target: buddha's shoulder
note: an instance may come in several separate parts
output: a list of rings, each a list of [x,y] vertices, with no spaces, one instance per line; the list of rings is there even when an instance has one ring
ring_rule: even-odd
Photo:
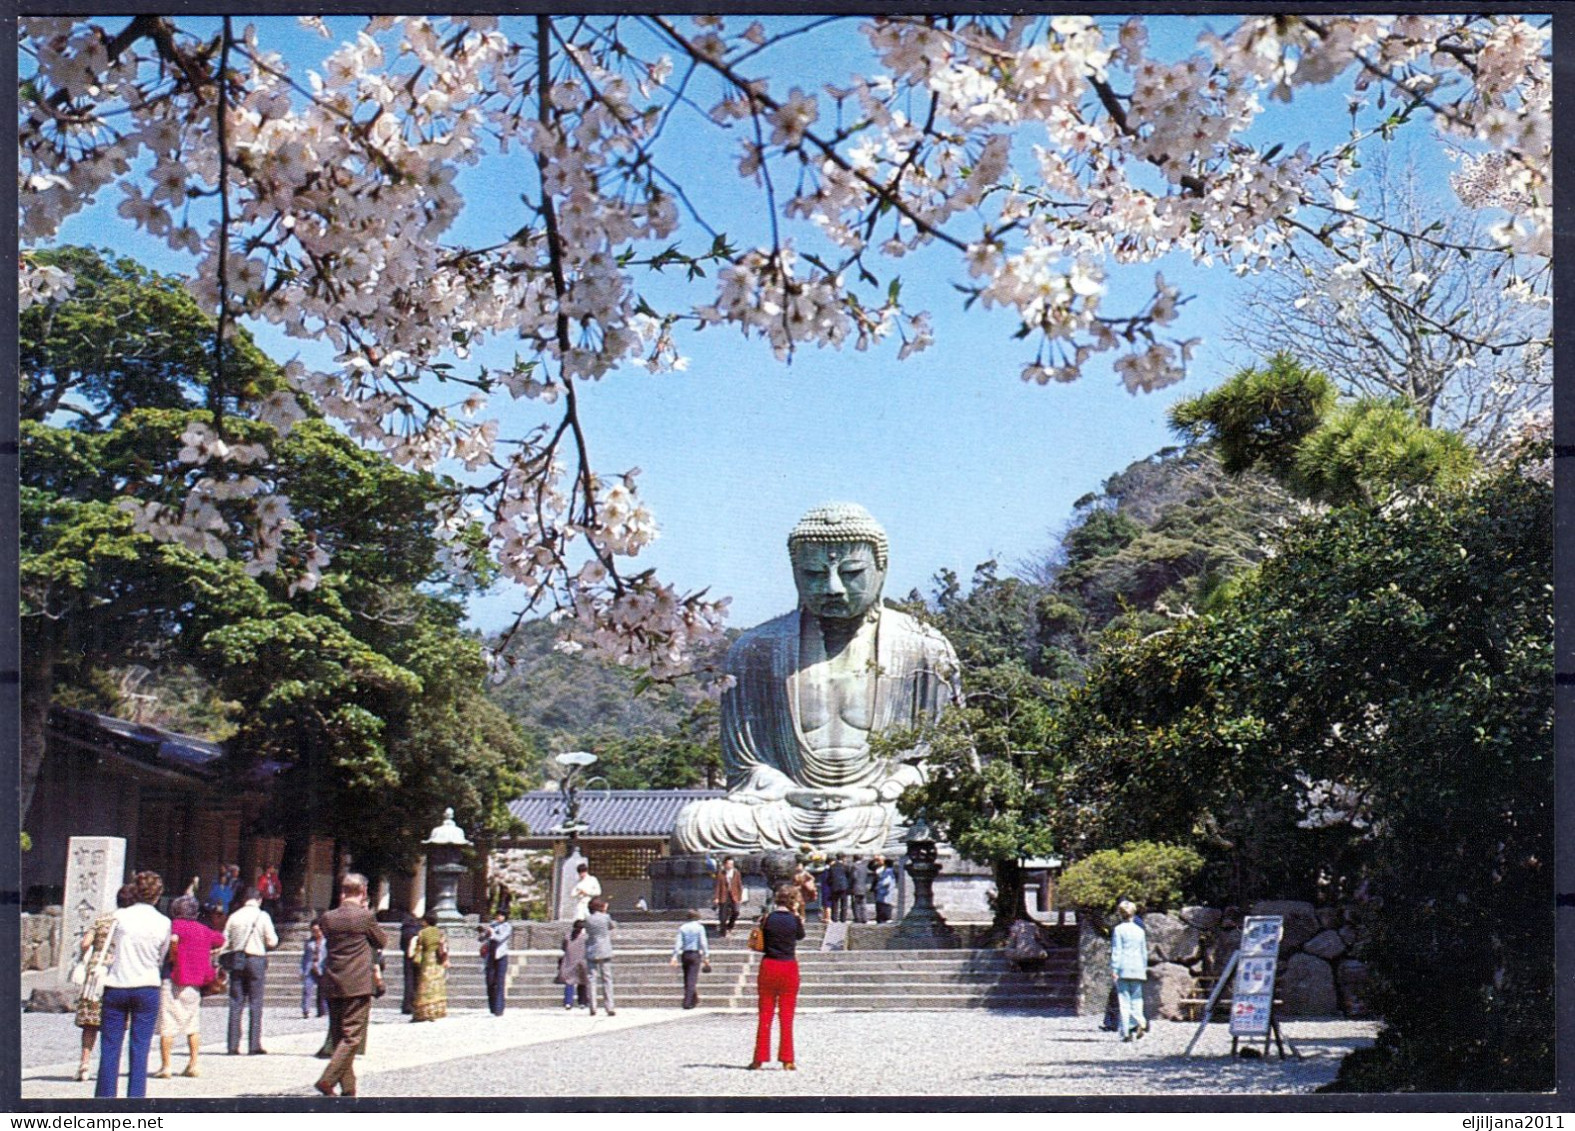
[[[734,665],[748,656],[768,653],[784,640],[797,633],[799,613],[795,610],[752,627],[741,633],[728,649],[727,658],[729,665]]]
[[[798,632],[799,610],[793,610],[754,626],[742,632],[732,646],[735,650],[758,646],[765,643],[773,643]]]
[[[894,632],[922,645],[927,650],[949,655],[953,651],[949,641],[938,629],[900,610],[885,606],[881,614],[881,627],[883,632]]]

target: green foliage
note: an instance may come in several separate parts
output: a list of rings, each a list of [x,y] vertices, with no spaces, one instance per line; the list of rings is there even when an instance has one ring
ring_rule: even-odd
[[[545,620],[522,624],[507,649],[514,662],[511,678],[488,689],[488,698],[517,723],[543,755],[573,750],[593,751],[599,759],[594,771],[611,788],[687,788],[721,784],[719,722],[715,706],[693,686],[661,685],[643,687],[639,672],[579,654],[569,654],[555,650],[556,629]],[[709,659],[718,660],[725,646]]]
[[[1512,465],[1457,492],[1425,496],[1404,507],[1348,506],[1289,530],[1278,550],[1213,610],[1154,637],[1112,640],[1085,687],[1071,693],[1059,723],[1062,741],[1077,754],[1060,817],[1064,851],[1073,854],[1139,837],[1195,843],[1212,859],[1202,881],[1235,902],[1271,895],[1365,899],[1372,940],[1365,958],[1376,979],[1374,998],[1388,1025],[1379,1052],[1354,1061],[1348,1086],[1458,1090],[1551,1087],[1552,929],[1552,514],[1550,490]]]
[[[1170,413],[1171,425],[1182,434],[1215,444],[1226,472],[1237,474],[1254,469],[1275,477],[1301,497],[1335,506],[1360,501],[1383,501],[1399,493],[1413,493],[1419,488],[1456,489],[1464,485],[1476,465],[1472,450],[1460,436],[1423,425],[1412,408],[1397,400],[1361,400],[1336,406],[1335,387],[1325,375],[1302,367],[1288,353],[1275,354],[1266,369],[1246,368],[1210,392],[1177,404]]]
[[[76,285],[63,301],[31,306],[18,317],[22,419],[42,421],[59,411],[74,413],[78,427],[93,430],[136,408],[178,409],[205,403],[213,371],[214,319],[200,308],[180,279],[158,274],[106,250],[65,247],[34,252],[36,262],[69,271]],[[226,362],[226,404],[262,395],[283,385],[281,373],[242,329],[230,345]]]
[[[645,789],[718,788],[723,784],[720,731],[720,713],[715,702],[701,699],[665,733],[647,733],[628,736],[608,735],[595,739],[588,746],[599,758],[594,771],[612,789]]]
[[[1336,388],[1325,374],[1304,368],[1289,353],[1275,353],[1264,369],[1248,367],[1205,394],[1179,402],[1170,412],[1171,427],[1195,440],[1210,439],[1216,443],[1225,471],[1238,474],[1256,468],[1283,480],[1293,472],[1295,451],[1335,406]]]
[[[1049,854],[1054,848],[1049,815],[1054,803],[1054,783],[1064,769],[1053,736],[1052,685],[1013,663],[966,671],[965,705],[951,709],[928,732],[878,736],[872,748],[884,758],[924,743],[927,747],[926,782],[906,789],[898,801],[902,812],[911,817],[923,812],[962,856],[994,866],[998,894],[996,924],[1003,927],[1022,914],[1022,884],[1018,859]]]
[[[1118,848],[1096,852],[1068,866],[1062,875],[1058,891],[1063,902],[1080,910],[1099,915],[1111,915],[1120,899],[1131,899],[1142,910],[1165,910],[1181,906],[1187,886],[1203,865],[1203,856],[1188,846],[1132,840]]]
[[[1460,435],[1422,426],[1411,411],[1396,402],[1362,401],[1339,407],[1296,450],[1291,486],[1309,498],[1336,505],[1363,500],[1381,500],[1396,492],[1410,492],[1422,487],[1450,489],[1464,486],[1475,466],[1475,456]]]
[[[536,751],[483,693],[486,674],[479,641],[461,631],[462,609],[448,598],[426,509],[453,485],[402,470],[318,420],[301,421],[286,439],[242,416],[225,416],[230,438],[263,444],[271,459],[251,470],[288,496],[301,530],[287,539],[279,558],[287,573],[314,544],[334,559],[316,587],[293,590],[278,574],[249,575],[243,563],[253,533],[242,511],[224,511],[226,557],[216,558],[140,534],[116,502],[129,489],[178,504],[194,471],[178,461],[182,433],[191,422],[211,423],[211,324],[177,282],[78,248],[52,254],[79,279],[71,301],[30,309],[23,323],[24,388],[37,412],[22,427],[22,606],[29,648],[46,659],[23,692],[114,709],[120,697],[108,674],[134,663],[150,668],[153,688],[183,683],[197,719],[205,703],[220,713],[202,733],[225,738],[238,784],[263,763],[274,773],[270,804],[258,831],[284,834],[298,846],[309,833],[336,836],[369,872],[404,866],[447,805],[471,834],[484,839],[511,827],[505,804],[524,788]],[[227,371],[225,407],[277,387],[277,369],[241,336]],[[84,407],[71,428],[60,427],[52,414],[71,403]]]

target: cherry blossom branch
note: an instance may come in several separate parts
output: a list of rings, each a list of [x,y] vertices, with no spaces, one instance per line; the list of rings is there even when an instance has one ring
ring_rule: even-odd
[[[967,243],[936,227],[916,212],[906,200],[889,192],[880,182],[852,166],[834,146],[807,129],[803,136],[825,157],[846,174],[860,182],[881,200],[907,218],[919,231],[960,251],[967,251]],[[671,42],[697,63],[714,71],[746,96],[750,101],[773,111],[780,111],[783,107],[781,102],[742,78],[729,66],[702,53],[661,16],[649,16],[649,20],[662,30]]]

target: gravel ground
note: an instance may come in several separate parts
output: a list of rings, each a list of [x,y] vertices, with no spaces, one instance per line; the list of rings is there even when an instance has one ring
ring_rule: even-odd
[[[576,1043],[572,1057],[553,1045],[538,1045],[401,1072],[399,1094],[410,1096],[503,1095],[573,1096],[582,1093],[587,1079],[597,1081],[596,1094],[632,1096],[910,1095],[1285,1094],[1306,1093],[1333,1078],[1342,1055],[1371,1041],[1373,1026],[1348,1022],[1293,1023],[1283,1027],[1303,1058],[1232,1060],[1222,1026],[1206,1035],[1191,1058],[1181,1056],[1196,1026],[1157,1022],[1146,1039],[1126,1045],[1099,1028],[1098,1019],[992,1012],[826,1012],[801,1014],[794,1029],[798,1072],[786,1075],[775,1063],[755,1073],[747,1070],[754,1034],[754,1016],[717,1013],[591,1037]]]
[[[906,1012],[805,1011],[795,1026],[799,1072],[786,1075],[775,1063],[756,1073],[748,1070],[755,1018],[746,1012],[623,1009],[612,1019],[551,1010],[511,1010],[502,1020],[466,1010],[433,1025],[411,1026],[401,1020],[374,1021],[370,1056],[357,1061],[362,1094],[369,1097],[576,1096],[594,1079],[597,1096],[1116,1095],[1303,1094],[1332,1079],[1343,1054],[1372,1041],[1372,1023],[1337,1021],[1286,1021],[1283,1030],[1302,1058],[1231,1059],[1224,1025],[1212,1025],[1191,1058],[1181,1055],[1196,1026],[1156,1021],[1148,1038],[1127,1045],[1100,1029],[1098,1019],[998,1011]],[[266,1060],[210,1055],[223,1048],[223,1009],[204,1012],[204,1078],[199,1081],[153,1081],[150,1096],[304,1095],[321,1062],[309,1059],[322,1023],[273,1012],[264,1020],[271,1054]],[[74,1068],[78,1037],[69,1015],[22,1015],[23,1096],[81,1096],[88,1086],[70,1082],[63,1068]]]

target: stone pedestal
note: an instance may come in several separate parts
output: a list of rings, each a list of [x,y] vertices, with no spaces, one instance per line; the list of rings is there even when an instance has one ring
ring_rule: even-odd
[[[77,957],[82,936],[89,930],[97,916],[116,909],[116,892],[124,882],[126,841],[116,837],[71,837],[68,844],[62,913],[61,943],[56,966],[63,980]]]
[[[568,845],[565,854],[557,863],[556,867],[554,893],[554,915],[557,920],[568,921],[574,918],[574,911],[577,900],[571,893],[578,882],[578,866],[582,863],[587,863],[587,859],[579,849],[577,842],[571,840]]]
[[[660,858],[646,867],[651,883],[651,909],[656,910],[698,909],[709,913],[714,895],[715,874],[720,868],[723,854],[687,853]],[[790,851],[733,853],[735,864],[742,874],[746,899],[739,909],[739,921],[751,920],[769,908],[775,886],[791,877],[796,856]]]

